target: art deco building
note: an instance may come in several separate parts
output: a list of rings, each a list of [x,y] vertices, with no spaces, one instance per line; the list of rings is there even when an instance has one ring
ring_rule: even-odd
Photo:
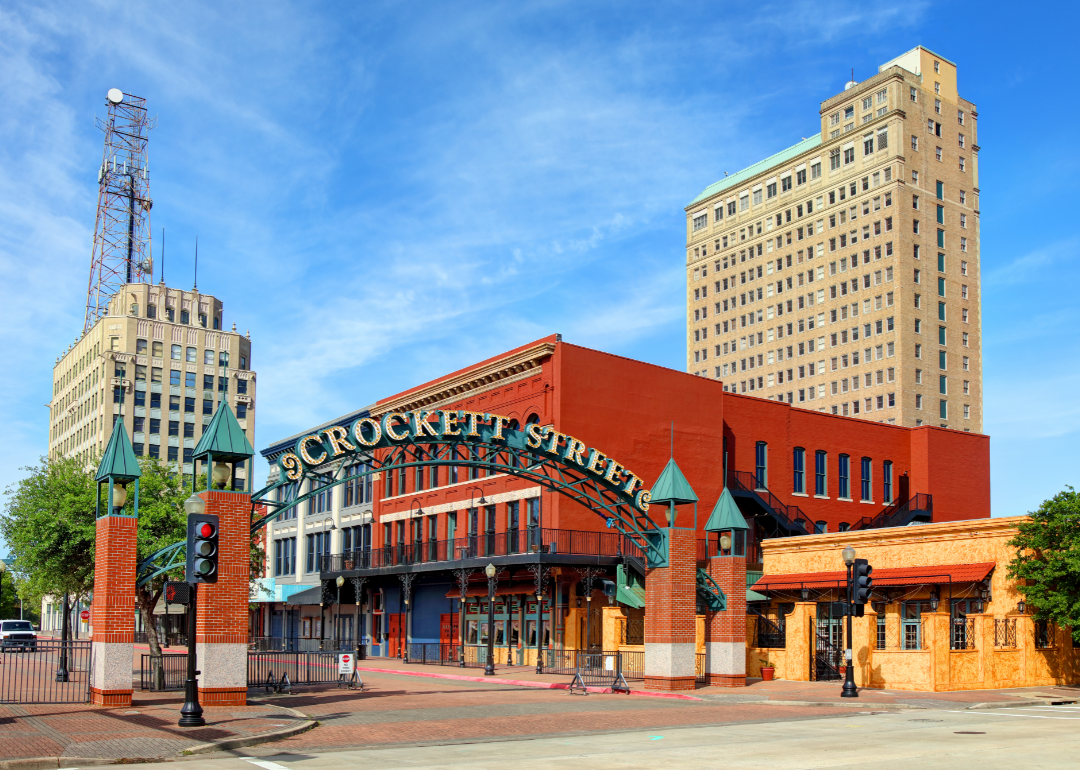
[[[785,401],[799,407],[908,426],[931,425],[982,432],[982,391],[977,114],[974,104],[958,96],[956,64],[919,46],[880,67],[877,74],[820,103],[820,132],[706,188],[687,208],[687,370],[723,382],[726,390]]]
[[[50,413],[49,456],[76,455],[90,462],[104,449],[116,418],[122,417],[137,455],[147,455],[176,464],[184,473],[192,473],[191,454],[221,399],[227,399],[250,441],[254,442],[255,373],[251,369],[251,337],[223,329],[223,303],[211,295],[170,288],[162,284],[132,283],[112,297],[108,312],[56,361]],[[243,483],[251,469],[237,469],[236,485]]]

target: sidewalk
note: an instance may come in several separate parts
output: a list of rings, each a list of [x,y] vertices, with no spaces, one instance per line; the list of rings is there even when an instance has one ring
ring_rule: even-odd
[[[641,680],[627,680],[633,695],[716,701],[731,703],[771,703],[777,705],[823,705],[904,709],[917,708],[988,708],[1074,701],[1080,703],[1080,686],[1040,687],[999,690],[973,690],[946,692],[862,689],[859,698],[841,698],[842,681],[810,682],[777,680],[766,682],[751,677],[744,688],[700,687],[696,690],[674,693],[647,691]],[[495,677],[484,677],[482,668],[462,668],[450,666],[407,664],[396,658],[371,658],[357,662],[359,671],[396,673],[413,676],[503,684],[550,689],[567,689],[573,677],[565,674],[537,674],[532,666],[496,666]],[[610,690],[598,687],[589,691],[605,692]]]
[[[53,767],[111,763],[119,759],[161,759],[187,752],[197,753],[256,744],[296,734],[314,725],[302,713],[277,703],[248,705],[244,707],[205,708],[204,714],[207,724],[200,728],[181,728],[177,726],[183,699],[181,693],[141,693],[136,689],[133,707],[123,709],[109,709],[80,704],[0,704],[0,759],[4,767],[29,767],[30,763],[10,760],[44,759]]]

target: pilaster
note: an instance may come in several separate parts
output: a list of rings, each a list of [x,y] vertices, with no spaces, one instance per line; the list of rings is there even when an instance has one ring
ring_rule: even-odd
[[[92,650],[91,702],[97,705],[113,707],[128,707],[132,701],[131,667],[133,658],[137,519],[129,516],[108,515],[96,519],[95,586],[91,610],[93,627]]]
[[[669,566],[648,569],[646,579],[645,660],[645,688],[655,690],[690,690],[696,687],[695,665],[696,661],[695,629],[696,621],[696,532],[691,529],[670,527],[668,531]]]

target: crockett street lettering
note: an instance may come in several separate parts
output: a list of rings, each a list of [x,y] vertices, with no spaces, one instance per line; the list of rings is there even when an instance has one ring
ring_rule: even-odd
[[[504,467],[516,475],[528,475],[527,463],[512,468],[507,464],[512,456],[531,455],[539,458],[554,457],[565,465],[573,465],[585,470],[597,483],[613,492],[643,513],[648,512],[651,495],[640,477],[614,459],[574,437],[560,432],[550,425],[529,424],[521,430],[511,418],[488,413],[442,410],[404,412],[390,412],[377,419],[366,417],[357,419],[349,427],[333,426],[300,438],[293,450],[282,455],[277,462],[285,477],[293,481],[299,480],[307,470],[357,454],[372,455],[373,451],[408,445],[451,445],[455,451],[410,463],[453,465],[479,460]],[[487,445],[485,457],[457,455],[456,444]]]

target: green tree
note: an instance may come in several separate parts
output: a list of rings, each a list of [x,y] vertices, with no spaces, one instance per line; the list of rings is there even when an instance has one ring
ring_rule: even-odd
[[[40,465],[24,468],[28,476],[8,489],[4,515],[0,522],[0,533],[8,543],[13,557],[13,571],[18,574],[22,596],[39,598],[45,595],[70,595],[74,598],[88,598],[93,587],[96,527],[95,522],[96,483],[93,469],[72,458],[43,458]],[[182,503],[191,494],[184,477],[156,458],[144,457],[139,460],[141,469],[136,564],[140,563],[159,550],[186,538],[186,517]],[[135,596],[152,655],[161,654],[154,612],[167,579],[183,580],[183,566],[165,575],[158,575],[137,588]],[[257,538],[251,539],[251,572],[256,577],[261,574],[264,555]],[[197,489],[205,489],[205,474],[195,480]],[[132,511],[133,495],[129,494],[126,510]],[[5,592],[2,610],[11,603]]]
[[[3,517],[0,521],[0,533],[7,543],[14,558],[11,566],[21,586],[23,597],[60,596],[67,594],[75,599],[88,597],[93,585],[95,526],[95,488],[92,472],[82,463],[72,458],[42,459],[39,465],[25,467],[26,477],[7,489]]]
[[[1060,627],[1073,629],[1074,638],[1080,643],[1080,495],[1070,486],[1029,514],[1029,520],[1018,525],[1018,535],[1008,542],[1018,550],[1008,569],[1008,577],[1018,580],[1018,588],[1038,619],[1052,622]]]

